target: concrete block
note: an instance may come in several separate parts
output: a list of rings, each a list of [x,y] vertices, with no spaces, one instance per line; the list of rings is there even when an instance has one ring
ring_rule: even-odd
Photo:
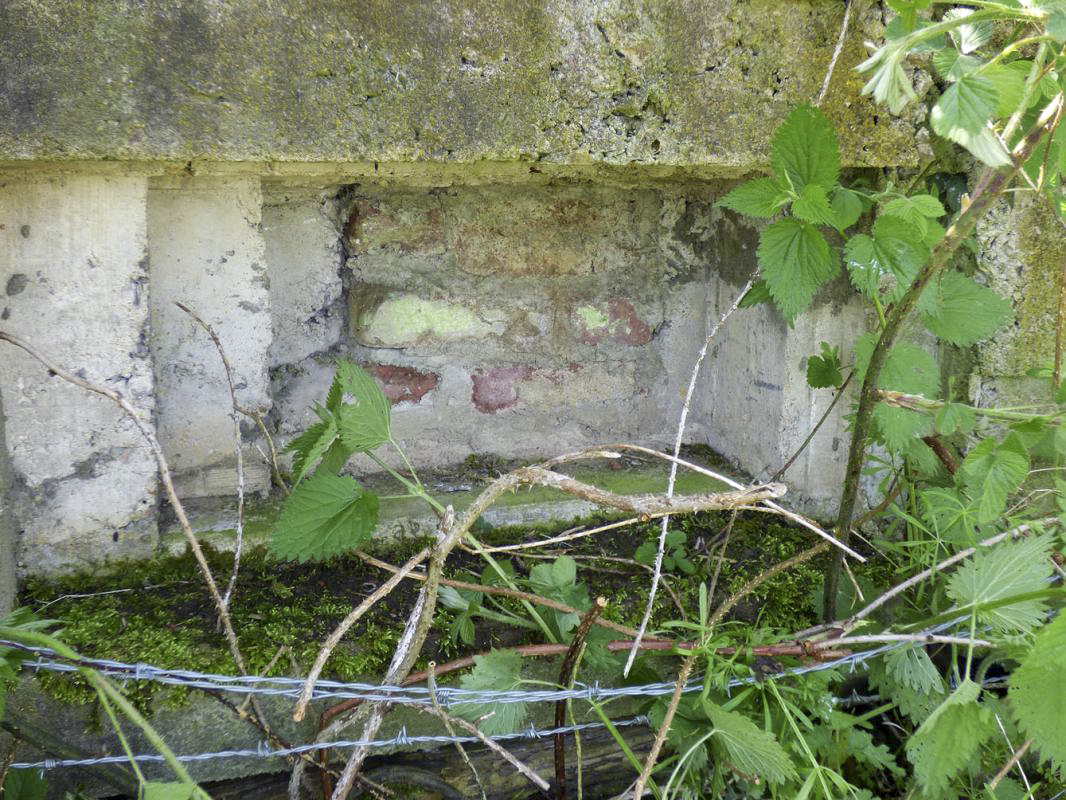
[[[231,400],[219,354],[204,330],[174,304],[182,301],[216,330],[233,369],[239,404],[246,408],[268,410],[271,404],[267,365],[273,334],[269,280],[261,221],[262,197],[258,178],[188,178],[154,181],[149,192],[148,221],[151,272],[152,348],[156,363],[159,440],[176,475],[180,495],[192,497],[208,490],[213,495],[236,487],[235,472],[227,483],[221,471],[205,477],[202,472],[235,464]],[[256,450],[248,448],[245,453],[247,491],[264,491],[270,486]]]
[[[504,334],[506,316],[496,309],[477,307],[475,298],[464,298],[465,302],[455,302],[446,299],[426,298],[408,294],[401,294],[386,298],[370,312],[357,311],[358,327],[353,326],[355,341],[370,347],[400,348],[461,340],[478,340]],[[361,303],[362,297],[357,286],[352,295],[356,310]]]
[[[59,364],[122,392],[148,421],[155,410],[153,375],[148,340],[149,307],[146,259],[146,178],[67,174],[51,177],[4,178],[0,184],[0,312],[3,328],[29,341]],[[37,571],[51,571],[112,557],[150,554],[156,541],[155,513],[156,467],[153,456],[131,421],[110,401],[48,376],[43,367],[14,347],[0,347],[0,369],[6,443],[16,490],[6,492],[5,505],[15,503],[21,531],[19,564]]]
[[[336,345],[342,334],[345,312],[341,271],[344,265],[340,234],[336,219],[335,188],[313,189],[280,186],[272,188],[264,196],[262,215],[262,233],[270,286],[270,307],[273,329],[273,340],[269,348],[270,367],[298,362],[316,352],[326,350]]]

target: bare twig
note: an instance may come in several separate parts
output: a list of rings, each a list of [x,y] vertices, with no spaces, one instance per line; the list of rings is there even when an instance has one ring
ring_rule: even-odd
[[[232,369],[220,339],[212,327],[183,303],[175,301],[175,305],[187,314],[202,327],[214,344],[221,359],[231,400],[231,415],[234,431],[234,447],[236,460],[237,494],[237,503],[236,536],[233,567],[227,587],[222,596],[222,604],[228,608],[236,584],[243,547],[244,529],[245,481],[242,441],[239,414],[240,405],[238,401]]]
[[[846,0],[845,12],[837,42],[833,53],[820,91],[814,103],[816,107],[821,105],[827,94],[835,68],[843,49],[846,40],[852,8],[853,0]]]
[[[819,430],[829,417],[835,407],[844,394],[847,387],[854,376],[854,372],[850,372],[838,388],[828,407],[800,445],[788,459],[769,480],[773,482],[780,480],[787,471],[809,445]]]
[[[457,726],[462,728],[478,738],[485,746],[492,750],[513,766],[521,774],[529,780],[543,792],[550,792],[550,784],[507,750],[484,734],[472,723],[443,711],[422,705],[415,707],[422,712],[432,714]]]
[[[683,440],[687,420],[700,369],[711,344],[721,327],[738,307],[740,302],[754,284],[759,274],[756,270],[729,307],[722,315],[708,334],[694,364],[684,399],[676,433],[673,452],[674,459],[678,458]],[[639,644],[650,621],[652,614],[662,568],[670,517],[667,515],[662,518],[653,576],[647,603],[635,641]],[[667,490],[667,499],[673,497],[675,487],[678,463],[673,461],[670,468]],[[627,677],[638,650],[635,645],[627,659],[623,672]]]
[[[707,626],[712,628],[744,598],[753,592],[764,583],[777,575],[818,555],[825,552],[829,549],[828,543],[823,542],[771,567],[753,578],[722,603],[711,616]]]
[[[1013,766],[1017,765],[1027,792],[1027,796],[1032,796],[1032,789],[1027,775],[1019,760],[1025,754],[1033,742],[1031,738],[1025,741],[1019,748],[1015,750],[999,715],[995,714],[995,718],[998,726],[1008,746],[1013,752],[1011,757],[991,781],[988,788],[993,791],[998,784],[1010,771]]]
[[[427,683],[434,712],[438,714],[442,720],[449,735],[457,739],[454,726],[451,721],[450,715],[446,714],[439,703],[435,672],[436,664],[431,660],[428,664],[428,676]],[[470,771],[480,793],[482,800],[487,800],[486,792],[476,769],[461,742],[456,740],[454,744],[461,758]]]
[[[200,570],[218,613],[228,645],[236,666],[241,675],[248,674],[229,613],[183,506],[176,492],[167,462],[157,438],[149,426],[120,392],[80,377],[59,366],[38,351],[33,346],[16,336],[0,330],[0,338],[23,350],[42,364],[53,374],[74,385],[107,398],[116,403],[137,428],[153,452],[165,491]],[[252,703],[263,729],[270,729],[265,717],[257,701]]]
[[[567,531],[562,534],[549,538],[532,542],[525,542],[516,544],[487,547],[483,548],[482,552],[486,553],[509,552],[519,550],[530,549],[557,544],[593,535],[602,532],[643,522],[640,517],[632,517],[627,519],[589,528],[578,528]]]
[[[293,719],[298,722],[304,718],[316,682],[326,662],[345,634],[355,622],[380,600],[386,596],[416,567],[430,556],[430,548],[425,548],[412,557],[391,577],[367,597],[341,621],[323,644],[308,675],[293,714]]]
[[[568,687],[573,684],[578,657],[584,646],[586,638],[595,620],[607,606],[606,598],[598,597],[590,610],[584,614],[569,646],[560,669],[559,686]],[[556,788],[555,800],[566,800],[565,737],[561,732],[554,735],[554,753]],[[558,729],[565,725],[566,699],[556,700],[555,713],[555,725]]]

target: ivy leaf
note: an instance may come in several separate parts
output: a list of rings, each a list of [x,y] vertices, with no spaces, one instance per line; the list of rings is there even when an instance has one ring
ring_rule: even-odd
[[[943,274],[926,288],[917,302],[923,324],[939,338],[959,346],[968,346],[990,337],[1012,318],[1013,312],[1010,303],[991,289],[977,283],[972,278],[953,270]]]
[[[792,213],[801,220],[815,224],[835,226],[836,217],[831,208],[827,192],[821,185],[812,183],[806,186],[792,205]]]
[[[840,232],[855,224],[863,212],[863,203],[861,197],[854,191],[838,186],[832,193],[831,207],[835,217],[834,227]]]
[[[726,710],[710,701],[704,703],[704,708],[713,726],[713,741],[721,744],[733,766],[740,772],[748,776],[756,776],[773,785],[796,779],[797,773],[785,750],[771,733],[758,727],[748,718],[736,712]]]
[[[464,689],[509,691],[516,689],[521,685],[522,658],[512,650],[493,650],[486,655],[473,656],[475,665],[471,672],[461,677],[460,682]],[[453,705],[453,711],[462,718],[475,723],[485,715],[492,714],[477,724],[482,733],[489,736],[514,732],[520,728],[526,717],[527,711],[525,702],[496,702],[476,703],[469,702]]]
[[[142,792],[141,797],[145,800],[189,800],[197,788],[195,784],[183,782],[166,782],[146,781],[142,786]]]
[[[742,214],[763,218],[773,217],[788,201],[788,195],[775,178],[758,178],[745,183],[732,190],[716,204]]]
[[[747,293],[743,296],[738,304],[738,308],[748,308],[757,306],[766,303],[772,302],[772,297],[765,281],[760,278],[754,282],[752,286]]]
[[[334,418],[330,416],[328,420],[318,422],[311,426],[302,434],[288,444],[285,450],[295,451],[293,463],[294,476],[293,483],[297,486],[313,467],[322,457],[334,442],[338,432]]]
[[[839,348],[831,346],[825,341],[820,342],[821,354],[807,359],[806,376],[808,385],[812,388],[835,388],[843,383]]]
[[[944,688],[940,674],[924,649],[915,645],[891,651],[885,657],[885,665],[888,672],[897,683],[922,694],[927,694],[931,692],[942,693]]]
[[[808,184],[819,184],[826,193],[837,183],[840,167],[839,146],[835,128],[822,112],[810,105],[800,105],[792,111],[776,132],[771,145],[771,161],[779,178],[789,183],[794,191],[801,194]]]
[[[1059,772],[1066,768],[1066,727],[1061,723],[1066,716],[1066,693],[1062,689],[1062,677],[1066,670],[1066,615],[1060,613],[1054,620],[1037,632],[1032,649],[1010,676],[1008,695],[1014,718],[1027,736],[1032,738],[1037,749],[1043,758],[1051,760]]]
[[[374,379],[361,367],[343,360],[338,366],[337,378],[345,394],[357,398],[357,404],[343,404],[339,412],[339,433],[346,446],[356,453],[369,451],[388,441],[390,437],[391,405]]]
[[[825,239],[813,225],[791,217],[777,220],[762,232],[758,252],[766,284],[775,303],[790,323],[808,306],[817,290],[837,273],[839,267]]]
[[[1009,440],[999,445],[994,439],[985,439],[966,456],[957,475],[971,496],[979,500],[979,521],[983,524],[995,521],[1005,510],[1008,496],[1021,485],[1027,476],[1029,468],[1029,458],[1024,448]]]
[[[949,580],[947,590],[949,597],[963,607],[992,603],[1017,595],[1041,590],[1045,587],[1053,569],[1050,559],[1050,542],[1046,536],[1031,536],[1001,543],[990,549],[982,550],[956,570]],[[978,611],[978,620],[1004,633],[1028,632],[1041,625],[1048,610],[1042,599],[1029,599],[1002,606]]]
[[[375,528],[378,520],[378,498],[374,493],[366,491],[353,478],[319,471],[295,488],[287,499],[283,511],[272,532],[270,540],[270,551],[280,558],[301,561],[325,559],[353,549],[370,536]]]
[[[937,434],[948,436],[956,432],[969,433],[973,431],[976,423],[976,415],[972,408],[963,404],[950,402],[944,404],[938,411],[934,420],[934,428]]]
[[[977,703],[981,688],[968,678],[921,724],[906,744],[906,753],[914,768],[915,778],[927,792],[934,795],[946,789],[951,779],[965,767],[977,750],[994,732],[992,713]]]
[[[935,362],[930,354],[916,345],[901,343],[893,347],[887,357],[878,381],[878,388],[931,397],[939,390],[939,372]],[[926,415],[878,403],[873,412],[873,419],[884,442],[894,452],[905,451],[910,441],[928,430],[930,421]],[[876,341],[874,334],[865,334],[857,340],[855,348],[856,378],[863,379]]]

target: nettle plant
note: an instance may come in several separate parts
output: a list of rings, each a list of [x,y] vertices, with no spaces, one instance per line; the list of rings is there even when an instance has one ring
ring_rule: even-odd
[[[928,0],[886,0],[896,14],[883,43],[859,69],[871,76],[864,91],[896,113],[915,98],[908,69],[929,69],[943,90],[928,116],[933,132],[966,150],[980,167],[967,195],[927,165],[904,185],[886,179],[875,185],[842,179],[838,140],[829,119],[811,105],[795,109],[772,140],[771,174],[741,185],[719,201],[724,208],[765,221],[757,253],[761,276],[740,305],[773,304],[791,324],[841,272],[869,306],[874,329],[856,336],[849,364],[827,342],[807,362],[810,385],[843,392],[851,380],[860,385],[850,419],[852,436],[836,531],[842,541],[852,534],[862,475],[880,476],[883,501],[864,518],[883,522],[873,548],[896,569],[896,581],[858,611],[839,598],[862,596],[856,581],[840,582],[840,558],[829,562],[823,601],[824,627],[798,637],[725,621],[747,586],[712,610],[717,570],[701,590],[698,620],[674,623],[676,654],[686,656],[678,682],[702,671],[704,691],[658,702],[649,710],[675,751],[655,768],[657,747],[644,765],[623,745],[627,757],[657,797],[732,792],[737,796],[812,797],[1033,797],[1059,787],[1066,762],[1066,697],[1059,680],[1066,667],[1066,630],[1057,557],[1066,499],[1066,393],[1059,340],[1054,365],[1040,372],[1051,388],[1044,406],[985,409],[963,402],[941,376],[934,349],[967,348],[996,334],[1012,317],[1012,309],[965,257],[977,221],[995,202],[1027,192],[1066,219],[1062,180],[1066,157],[1059,132],[1066,81],[1066,0],[972,2],[963,7]],[[379,498],[341,471],[354,454],[363,454],[441,516],[440,542],[455,530],[486,560],[481,590],[441,588],[440,601],[452,610],[450,638],[473,643],[477,620],[492,620],[538,631],[547,642],[564,646],[587,633],[583,618],[592,605],[571,558],[537,566],[527,580],[488,554],[471,534],[472,518],[456,528],[450,510],[429,494],[391,433],[389,404],[371,377],[354,364],[342,363],[315,424],[292,442],[294,487],[270,543],[277,556],[301,560],[324,558],[355,547],[373,533]],[[833,669],[786,681],[765,679],[750,654],[800,637],[803,648],[895,641],[905,645],[870,660],[860,680]],[[512,650],[479,655],[464,687],[510,689],[522,684],[522,659]],[[458,709],[489,732],[512,730],[525,719],[522,704]],[[681,537],[667,535],[665,557],[682,573],[692,567]],[[859,687],[882,699],[846,712],[839,695]],[[609,669],[610,658],[592,635],[588,658]],[[393,448],[406,468],[398,471],[379,455],[379,448]],[[503,586],[520,601],[498,604],[491,587]],[[554,601],[556,607],[534,609],[532,595]],[[1036,470],[1051,480],[1025,491]],[[784,570],[810,556],[802,554],[778,566]],[[551,473],[530,473],[503,488]],[[637,560],[655,560],[646,546]]]

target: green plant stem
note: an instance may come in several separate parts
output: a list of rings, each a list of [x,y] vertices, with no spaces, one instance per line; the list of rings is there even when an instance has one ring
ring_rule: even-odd
[[[485,551],[484,547],[471,533],[467,532],[465,537],[477,553],[481,556],[508,587],[514,591],[518,591],[517,587],[512,579],[502,568],[493,556]],[[520,603],[551,643],[558,643],[558,639],[533,606],[528,600],[520,599]]]
[[[970,641],[967,647],[967,654],[965,670],[965,679],[969,681],[971,674],[973,653],[974,649],[974,640],[976,636],[977,616],[976,608],[971,613],[970,635],[969,637]]]
[[[420,488],[424,488],[422,483],[414,467],[405,452],[395,440],[390,435],[389,442],[401,457],[405,465],[415,482]]]
[[[812,765],[826,798],[833,797],[823,775],[823,769],[808,744],[805,737],[796,722],[785,701],[779,692],[774,681],[769,681],[768,684],[793,732],[803,751]]]
[[[93,669],[79,665],[78,671],[83,674],[96,691],[112,701],[133,723],[139,727],[152,747],[159,753],[181,781],[196,786],[194,780],[166,743],[154,728],[116,687],[106,678]],[[64,658],[80,661],[80,655],[59,640],[46,634],[15,628],[0,626],[0,637],[32,646],[49,648]],[[197,796],[210,800],[209,796],[197,787]]]
[[[102,707],[103,707],[113,727],[123,749],[127,756],[131,767],[137,778],[139,783],[143,785],[145,781],[143,774],[138,765],[111,704],[108,700],[106,696],[102,694],[98,696]]]
[[[968,237],[980,219],[1001,196],[1045,133],[1044,111],[1041,122],[1023,140],[1015,150],[1010,166],[985,170],[978,183],[970,204],[957,218],[934,249],[932,255],[888,317],[887,322],[872,352],[863,382],[853,428],[835,533],[838,539],[846,543],[850,537],[851,524],[857,500],[862,468],[871,427],[873,410],[878,400],[877,383],[890,351],[904,323],[928,284],[948,267],[956,251]],[[823,596],[823,620],[835,620],[837,592],[843,560],[834,554],[827,570]],[[1062,102],[1061,93],[1047,108]]]
[[[366,452],[367,456],[378,465],[404,486],[412,496],[418,497],[428,503],[438,514],[443,515],[446,513],[446,508],[435,498],[427,492],[421,484],[414,483],[406,478],[401,474],[372,452]]]

